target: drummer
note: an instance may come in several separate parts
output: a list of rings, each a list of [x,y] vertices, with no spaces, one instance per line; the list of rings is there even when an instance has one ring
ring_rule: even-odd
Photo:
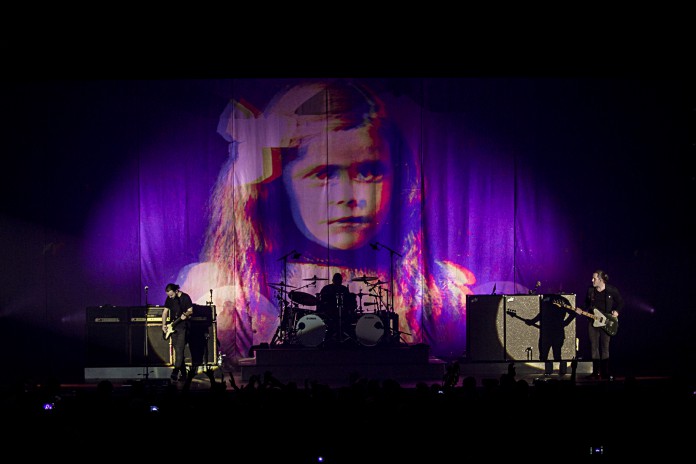
[[[321,290],[319,295],[320,301],[317,311],[320,315],[328,320],[330,327],[334,322],[337,324],[340,316],[344,323],[349,320],[349,315],[351,295],[347,286],[343,285],[343,279],[341,273],[335,273],[332,278],[332,283],[325,285]],[[339,305],[342,311],[339,315]]]

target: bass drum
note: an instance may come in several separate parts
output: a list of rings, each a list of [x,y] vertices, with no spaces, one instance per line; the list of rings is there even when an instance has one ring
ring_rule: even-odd
[[[364,314],[357,322],[355,330],[357,339],[359,343],[365,346],[374,346],[378,344],[384,335],[385,329],[382,319],[377,314]]]
[[[327,326],[322,317],[315,314],[310,314],[302,317],[298,320],[295,327],[296,331],[296,335],[299,341],[303,346],[310,347],[315,347],[323,343],[326,336]]]

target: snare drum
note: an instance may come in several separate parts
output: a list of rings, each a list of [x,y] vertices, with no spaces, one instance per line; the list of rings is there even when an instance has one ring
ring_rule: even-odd
[[[324,342],[327,330],[327,326],[322,317],[316,314],[308,314],[299,319],[295,327],[298,340],[304,346],[311,347],[315,347]]]
[[[358,341],[365,346],[373,346],[377,345],[383,336],[385,331],[385,328],[381,318],[375,314],[364,314],[357,322],[355,330]]]

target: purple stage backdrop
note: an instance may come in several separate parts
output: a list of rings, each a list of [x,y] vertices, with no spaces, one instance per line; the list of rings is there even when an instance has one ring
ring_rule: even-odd
[[[671,262],[678,275],[689,275],[693,247],[686,238],[693,229],[664,198],[693,208],[693,180],[664,162],[681,158],[689,139],[678,87],[669,83],[607,80],[426,78],[342,79],[243,79],[32,82],[12,85],[5,121],[7,157],[16,157],[18,168],[3,188],[7,204],[1,217],[5,263],[0,298],[3,319],[19,329],[12,338],[21,353],[46,355],[56,367],[66,364],[65,350],[78,365],[84,341],[85,307],[102,305],[129,306],[165,303],[164,285],[174,281],[199,304],[215,303],[221,349],[229,363],[235,364],[254,345],[273,342],[284,311],[291,307],[296,319],[321,308],[320,290],[338,272],[354,297],[348,308],[356,319],[365,313],[396,314],[399,339],[407,343],[426,343],[434,355],[453,360],[466,354],[466,296],[471,294],[576,293],[581,300],[595,268],[606,269],[627,298],[627,314],[648,326],[656,307],[670,310],[660,296],[670,291],[646,275]],[[635,335],[645,335],[635,322]]]

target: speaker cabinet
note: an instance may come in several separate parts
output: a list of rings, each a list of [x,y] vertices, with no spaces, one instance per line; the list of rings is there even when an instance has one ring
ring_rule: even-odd
[[[129,365],[130,360],[129,345],[129,327],[128,323],[129,307],[118,307],[106,305],[102,306],[88,307],[86,311],[86,364],[90,367],[112,367]]]
[[[189,343],[186,348],[185,353],[185,362],[189,365],[194,364],[194,359],[196,365],[203,365],[216,364],[218,360],[218,349],[216,323],[213,321],[211,324],[198,322],[194,320],[189,331]]]
[[[131,361],[130,365],[135,366],[167,366],[171,365],[170,345],[169,340],[165,340],[163,336],[162,325],[162,314],[165,307],[157,306],[142,307],[132,307],[129,321],[130,327],[130,345]]]
[[[174,366],[173,350],[170,343],[171,339],[164,340],[160,323],[147,323],[147,354],[145,350],[145,324],[132,325],[130,329],[131,345],[131,365],[136,366]],[[209,364],[216,364],[218,359],[218,348],[216,327],[214,323],[209,326],[193,323],[189,332],[189,342],[185,351],[185,363],[191,365],[195,358],[198,365]]]
[[[503,295],[466,295],[466,317],[467,321],[466,330],[467,334],[466,339],[467,350],[466,357],[473,361],[501,361],[505,359],[504,333],[504,322],[505,301]]]
[[[131,365],[136,366],[167,366],[171,365],[170,343],[163,338],[162,324],[160,323],[148,323],[132,324],[130,328],[130,339]],[[147,327],[147,335],[145,330]]]
[[[467,359],[474,361],[506,361],[513,360],[539,362],[542,350],[547,350],[549,359],[553,359],[553,351],[548,351],[552,345],[560,348],[562,359],[569,360],[575,356],[575,319],[564,309],[552,303],[559,298],[563,298],[569,305],[575,306],[575,294],[551,295],[522,295],[467,295]]]
[[[209,364],[216,364],[218,356],[218,349],[216,323],[216,309],[215,305],[194,305],[189,334],[189,343],[186,350],[186,364],[192,364],[194,360],[196,365]]]
[[[538,346],[540,338],[540,321],[534,321],[539,314],[540,302],[540,295],[505,295],[505,311],[504,315],[506,360],[527,360],[531,361],[538,360]]]

